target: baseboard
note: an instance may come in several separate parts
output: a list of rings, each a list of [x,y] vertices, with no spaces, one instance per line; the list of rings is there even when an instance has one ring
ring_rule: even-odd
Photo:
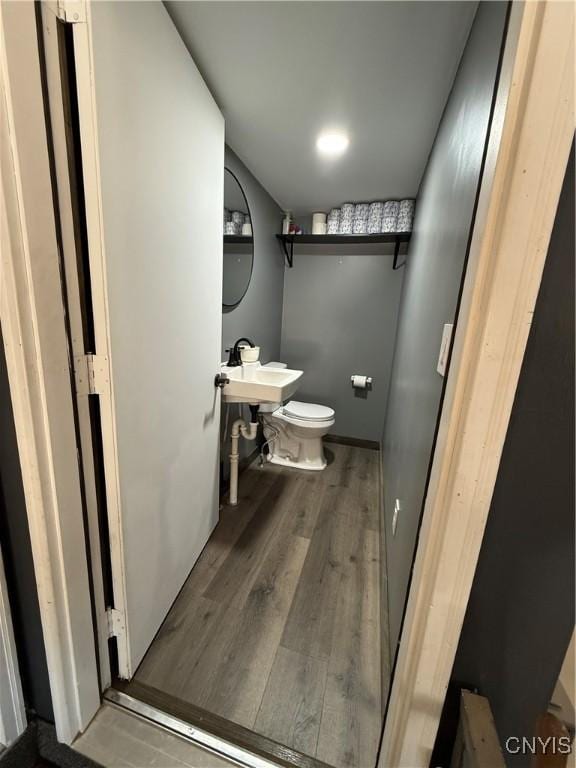
[[[380,450],[380,445],[378,441],[366,440],[357,438],[328,434],[323,438],[324,442],[341,444],[356,447],[364,448],[372,450]]]
[[[387,637],[387,642],[382,644],[381,655],[381,666],[382,676],[381,680],[382,702],[382,713],[385,714],[392,672],[392,656],[389,641],[389,588],[387,566],[386,521],[385,517],[384,470],[384,453],[383,446],[381,444],[379,462],[379,494],[380,550],[381,554],[380,561],[380,617],[381,635]]]

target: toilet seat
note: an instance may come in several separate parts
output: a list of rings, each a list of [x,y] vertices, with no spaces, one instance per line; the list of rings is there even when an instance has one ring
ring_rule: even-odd
[[[296,419],[300,421],[311,422],[327,422],[333,420],[335,413],[333,409],[329,407],[321,405],[296,401],[290,401],[280,409],[285,417]]]

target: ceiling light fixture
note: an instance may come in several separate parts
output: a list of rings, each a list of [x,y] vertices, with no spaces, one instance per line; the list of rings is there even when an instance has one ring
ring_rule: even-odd
[[[339,132],[326,132],[319,135],[316,144],[316,148],[320,154],[333,157],[339,156],[345,152],[349,145],[349,139],[346,134]]]

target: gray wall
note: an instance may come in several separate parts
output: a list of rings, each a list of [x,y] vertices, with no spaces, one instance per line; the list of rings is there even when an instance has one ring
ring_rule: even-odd
[[[383,444],[385,527],[388,573],[391,649],[394,656],[405,602],[444,380],[436,370],[443,325],[454,321],[484,150],[506,13],[506,3],[485,2],[480,4],[431,153],[418,198],[414,231],[410,246],[403,289]],[[395,537],[391,536],[395,499],[399,499],[401,506]]]
[[[574,625],[574,459],[574,204],[574,155],[572,151],[561,197],[497,479],[480,556],[453,671],[452,678],[477,686],[490,700],[501,742],[509,736],[532,736],[536,717],[547,709]],[[510,766],[530,766],[529,756],[506,756]]]
[[[336,409],[336,423],[332,430],[334,434],[376,441],[380,439],[384,421],[403,274],[403,270],[392,271],[392,256],[388,246],[385,256],[382,249],[363,254],[352,252],[349,246],[311,246],[307,248],[302,245],[295,248],[294,269],[286,271],[284,290],[284,310],[282,336],[282,358],[290,367],[303,370],[304,375],[295,399],[326,405]],[[368,375],[374,378],[373,390],[359,394],[351,385],[350,378],[352,374]]]
[[[224,311],[222,329],[222,360],[227,360],[224,350],[241,337],[246,336],[261,347],[262,362],[279,359],[281,332],[284,271],[284,260],[276,235],[281,229],[282,212],[275,202],[230,148],[226,147],[225,164],[234,174],[242,186],[248,202],[253,226],[254,248],[254,261],[251,281],[246,294],[238,306]]]

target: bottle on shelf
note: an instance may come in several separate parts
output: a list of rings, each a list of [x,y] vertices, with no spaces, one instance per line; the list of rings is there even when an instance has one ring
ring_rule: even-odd
[[[292,222],[292,216],[290,211],[286,211],[282,224],[282,235],[289,235]]]

